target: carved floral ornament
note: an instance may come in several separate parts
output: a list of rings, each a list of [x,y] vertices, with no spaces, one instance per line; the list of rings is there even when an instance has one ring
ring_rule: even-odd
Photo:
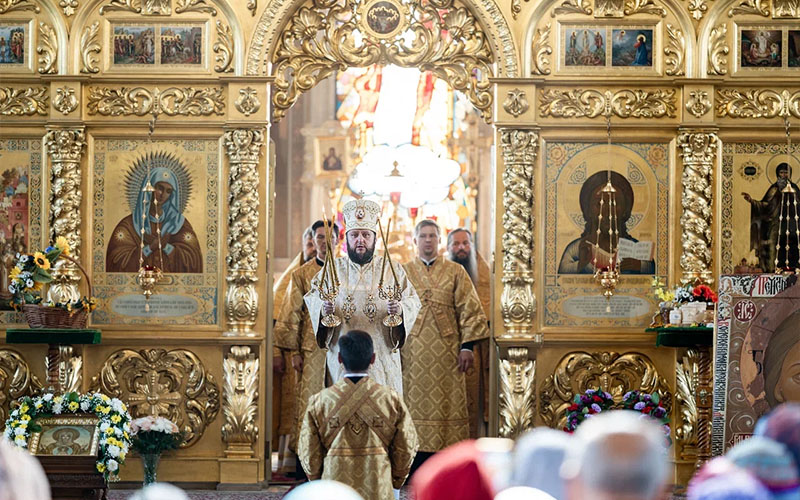
[[[198,88],[186,87],[172,87],[162,90],[156,87],[151,90],[143,87],[124,87],[117,89],[102,87],[90,87],[87,106],[89,115],[118,116],[133,115],[137,116],[166,114],[168,116],[199,116],[220,115],[224,114],[224,97],[223,88],[219,87]]]
[[[676,97],[675,90],[632,90],[608,91],[576,89],[572,90],[542,89],[540,103],[540,114],[545,117],[565,118],[582,117],[590,118],[613,115],[623,118],[656,118],[667,117],[672,118],[676,116]]]
[[[800,91],[761,89],[742,90],[730,89],[719,89],[717,93],[717,107],[716,112],[718,117],[743,118],[771,118],[778,117],[791,118],[789,117],[800,118]]]
[[[665,407],[670,411],[672,398],[666,379],[660,375],[651,359],[644,354],[635,352],[620,353],[614,352],[595,352],[575,351],[567,354],[558,362],[552,374],[545,379],[540,396],[540,413],[545,424],[551,427],[563,428],[566,421],[567,408],[571,404],[574,394],[581,393],[590,388],[599,388],[612,394],[614,401],[619,403],[626,391],[639,390],[650,393],[658,391]]]
[[[274,118],[278,121],[302,94],[335,71],[378,64],[391,64],[428,70],[465,94],[487,122],[491,120],[492,93],[489,79],[493,74],[493,58],[488,39],[475,17],[455,0],[410,0],[407,4],[396,0],[310,0],[292,16],[272,57],[275,78],[273,98]]]
[[[92,390],[98,390],[112,397],[117,397],[128,402],[131,415],[135,418],[148,415],[168,417],[186,434],[187,441],[182,447],[192,446],[201,438],[207,426],[214,421],[220,409],[219,387],[196,354],[188,350],[143,349],[139,351],[125,349],[114,352],[105,362],[99,375],[92,379]]]

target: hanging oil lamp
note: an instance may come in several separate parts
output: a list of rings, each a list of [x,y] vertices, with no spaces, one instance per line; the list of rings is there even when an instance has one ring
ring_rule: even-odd
[[[800,237],[800,214],[798,214],[797,193],[792,183],[791,174],[791,146],[790,123],[788,117],[784,117],[784,122],[787,145],[787,162],[789,175],[786,184],[781,190],[781,198],[779,215],[778,234],[775,252],[775,270],[776,274],[789,273],[800,273],[796,262],[790,262],[790,255],[799,253]],[[780,262],[781,236],[785,238],[783,247],[784,253],[784,261],[782,266]],[[792,220],[794,224],[794,245],[790,245]]]
[[[594,271],[594,278],[601,287],[607,302],[606,307],[606,313],[612,312],[610,302],[619,281],[619,272],[617,260],[619,234],[616,195],[616,190],[613,186],[611,180],[611,120],[610,113],[607,117],[607,182],[600,193],[600,208],[598,212],[597,228],[592,263]],[[608,249],[601,248],[601,239],[604,231],[602,226],[605,217],[608,221]],[[598,265],[598,256],[601,252],[608,255],[608,261]]]
[[[163,259],[161,235],[160,215],[158,211],[158,201],[154,194],[155,189],[150,180],[150,162],[146,162],[147,166],[145,182],[142,188],[142,212],[140,224],[140,244],[139,269],[137,275],[139,285],[145,298],[145,312],[150,312],[149,298],[153,295],[156,285],[162,279]],[[158,251],[160,267],[144,263],[144,253],[146,228],[150,225],[149,203],[155,204],[156,213],[153,217],[155,221],[158,244]],[[157,118],[155,114],[149,124],[148,143],[151,144]]]

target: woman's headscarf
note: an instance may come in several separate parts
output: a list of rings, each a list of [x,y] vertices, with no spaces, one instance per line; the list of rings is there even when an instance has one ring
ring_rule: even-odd
[[[11,444],[5,439],[0,436],[0,500],[27,500],[31,499],[42,500],[50,500],[51,496],[48,480],[43,469],[38,460],[26,451],[22,450]]]
[[[346,500],[365,500],[352,488],[344,484],[330,480],[317,480],[303,484],[292,490],[284,497],[284,500],[321,500],[325,499]]]
[[[800,473],[800,404],[796,403],[787,403],[779,406],[760,419],[755,429],[756,436],[764,436],[784,444],[788,450],[794,457],[795,463],[798,467],[798,473]]]
[[[518,486],[503,490],[495,496],[494,500],[558,500],[540,489],[522,486]]]
[[[161,231],[164,236],[175,234],[182,228],[185,218],[181,211],[181,195],[177,178],[171,170],[163,167],[158,167],[151,170],[149,178],[145,178],[139,192],[136,206],[134,207],[133,224],[137,234],[141,234],[143,210],[147,211],[148,223],[145,224],[145,233],[150,234],[151,230],[151,222],[157,222],[149,214],[152,197],[153,193],[143,191],[148,181],[154,187],[159,182],[168,183],[174,190],[162,207],[162,214],[159,220]]]
[[[511,479],[511,486],[526,486],[539,489],[553,496],[558,500],[565,498],[564,483],[559,474],[560,469],[566,455],[571,439],[569,434],[548,428],[538,428],[526,434],[518,440],[514,449],[513,464]]]
[[[451,446],[437,453],[423,464],[412,477],[411,484],[415,500],[493,500],[494,494],[490,478],[482,462],[481,453],[474,440],[469,440]]]
[[[741,442],[728,451],[726,455],[729,460],[736,465],[748,471],[770,490],[776,500],[800,500],[800,478],[798,478],[798,470],[793,457],[784,445],[766,437],[756,436]]]

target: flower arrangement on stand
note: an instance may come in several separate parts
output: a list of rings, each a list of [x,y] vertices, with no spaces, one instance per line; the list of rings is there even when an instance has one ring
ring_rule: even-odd
[[[643,415],[646,415],[655,419],[660,423],[665,434],[667,445],[671,444],[671,432],[667,410],[662,405],[661,399],[658,393],[650,394],[634,390],[626,393],[623,398],[619,408],[639,412]]]
[[[100,393],[88,394],[80,394],[76,392],[72,392],[59,395],[48,393],[34,397],[26,396],[18,399],[5,424],[4,437],[19,447],[27,448],[32,434],[42,430],[36,422],[37,418],[74,414],[94,414],[99,420],[97,424],[100,434],[96,467],[98,472],[102,473],[107,480],[118,480],[119,467],[124,463],[131,444],[130,434],[131,428],[130,423],[131,419],[126,406],[121,400]]]
[[[165,451],[176,449],[185,442],[185,437],[176,424],[164,417],[145,416],[134,420],[131,424],[132,434],[132,447],[142,456],[144,471],[144,487],[157,481],[157,469],[161,454]]]
[[[613,407],[614,403],[612,397],[609,393],[602,391],[599,389],[589,389],[583,394],[576,394],[573,399],[573,403],[568,407],[567,422],[564,431],[572,433],[585,420],[596,414],[606,411]]]
[[[10,270],[8,290],[12,295],[10,303],[13,308],[24,312],[27,320],[32,327],[48,326],[63,327],[77,327],[81,328],[85,326],[88,313],[96,308],[96,300],[91,297],[91,283],[89,283],[89,297],[83,297],[74,302],[56,303],[43,300],[43,286],[53,281],[51,270],[60,257],[73,263],[85,274],[86,273],[77,261],[70,256],[70,247],[65,237],[58,237],[53,245],[31,254],[16,254],[16,265]],[[56,320],[56,324],[42,324]]]
[[[718,295],[706,284],[690,284],[678,286],[671,290],[667,289],[658,277],[654,277],[651,285],[654,291],[654,295],[659,301],[659,312],[654,316],[651,326],[674,325],[681,324],[686,325],[707,323],[713,320],[713,306],[718,300]],[[705,312],[711,308],[711,316]]]

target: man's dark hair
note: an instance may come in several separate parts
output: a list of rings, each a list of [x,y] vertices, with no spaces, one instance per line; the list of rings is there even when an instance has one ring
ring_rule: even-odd
[[[776,168],[776,175],[777,175],[782,171],[786,171],[791,174],[791,170],[790,166],[787,162],[783,162],[779,164],[778,164]]]
[[[449,247],[452,243],[453,238],[455,234],[463,232],[467,234],[471,242],[473,238],[472,232],[468,229],[459,227],[459,228],[454,229],[448,233],[447,238],[447,244]]]
[[[339,350],[345,369],[350,372],[362,372],[367,370],[374,352],[373,341],[369,334],[360,330],[351,330],[340,337],[338,342]]]
[[[318,220],[311,225],[312,232],[316,232],[318,228],[324,227],[325,223],[323,220]],[[330,228],[332,223],[333,234],[339,237],[339,228],[336,223],[332,221],[328,221],[328,225]]]

